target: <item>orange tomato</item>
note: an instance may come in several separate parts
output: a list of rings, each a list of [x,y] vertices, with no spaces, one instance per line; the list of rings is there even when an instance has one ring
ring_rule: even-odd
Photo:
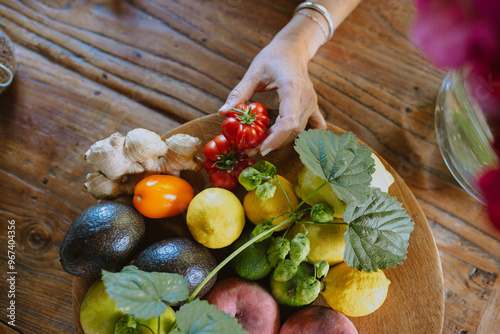
[[[136,186],[134,192],[133,203],[136,209],[143,215],[150,218],[162,218],[175,216],[187,210],[188,206],[194,195],[194,191],[191,185],[182,178],[170,175],[151,175],[141,180]]]

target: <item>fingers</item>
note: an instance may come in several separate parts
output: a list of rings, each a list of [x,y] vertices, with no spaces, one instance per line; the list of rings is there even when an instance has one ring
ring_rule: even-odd
[[[270,128],[268,132],[268,135],[264,141],[261,146],[261,155],[264,156],[270,152],[293,140],[293,136],[290,135],[290,131],[286,128],[290,128],[290,125],[285,124],[286,120],[281,119]],[[291,122],[286,122],[289,124]]]
[[[269,129],[267,137],[262,144],[261,149],[261,155],[265,155],[271,151],[280,147],[289,142],[303,130],[307,122],[307,117],[301,117],[300,111],[304,109],[301,106],[301,87],[294,82],[290,82],[277,89],[281,102],[279,108],[279,113],[280,115],[273,126]]]
[[[250,73],[251,72],[247,71],[243,78],[234,89],[230,92],[226,101],[224,105],[218,111],[219,115],[223,116],[227,116],[228,112],[237,105],[241,103],[244,103],[251,98],[255,91],[259,83],[258,75]]]
[[[303,106],[298,108],[293,107],[297,102],[294,98],[284,100],[280,105],[280,115],[273,126],[269,129],[267,137],[261,146],[261,155],[264,156],[273,150],[281,147],[293,141],[305,128],[308,122],[313,129],[326,129],[327,125],[325,120],[318,107],[315,92],[314,96],[307,99]]]
[[[323,116],[319,110],[319,108],[317,108],[310,117],[309,120],[309,125],[314,129],[326,129],[327,127],[326,121],[325,120]]]

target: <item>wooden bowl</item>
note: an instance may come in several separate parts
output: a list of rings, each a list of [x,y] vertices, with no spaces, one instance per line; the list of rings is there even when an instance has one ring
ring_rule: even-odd
[[[441,333],[444,319],[444,295],[442,271],[437,249],[430,227],[422,210],[412,193],[394,169],[381,158],[386,168],[396,180],[389,190],[390,194],[397,197],[412,218],[415,228],[410,237],[407,259],[399,267],[386,269],[385,273],[391,282],[387,298],[383,305],[376,311],[368,316],[351,318],[359,333],[380,334]],[[204,144],[220,133],[220,128],[223,118],[216,115],[211,115],[186,123],[163,137],[165,138],[177,133],[186,133],[201,138]],[[277,166],[278,173],[293,183],[302,165],[292,143],[264,157]],[[148,242],[152,242],[176,235],[190,237],[184,219],[184,214],[179,216],[161,221],[147,221]],[[75,278],[73,285],[73,302],[75,329],[77,333],[82,333],[79,321],[79,311],[81,303],[92,280]],[[189,181],[197,192],[209,186],[208,175],[203,170],[196,173],[192,172],[183,173],[182,177]],[[223,250],[213,250],[216,257],[222,260],[229,251]],[[335,133],[343,133],[343,130],[329,123],[328,129]],[[290,312],[290,309],[282,308],[282,322]],[[231,275],[228,271],[220,273],[219,278]],[[241,199],[245,191],[241,189],[236,193]],[[326,305],[320,296],[315,303]]]

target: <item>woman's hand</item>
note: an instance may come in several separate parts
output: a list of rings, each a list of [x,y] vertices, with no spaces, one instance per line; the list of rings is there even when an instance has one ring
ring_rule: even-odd
[[[273,126],[268,131],[267,137],[260,147],[261,154],[264,155],[292,141],[300,132],[304,130],[308,122],[312,128],[321,129],[326,128],[326,123],[318,107],[317,97],[308,73],[307,64],[316,50],[309,45],[302,44],[308,39],[302,39],[298,36],[287,34],[282,34],[276,36],[254,59],[240,83],[231,91],[225,104],[219,111],[219,115],[226,116],[230,109],[240,103],[244,103],[252,97],[255,92],[264,92],[272,90],[277,90],[280,102],[279,107],[279,117]]]

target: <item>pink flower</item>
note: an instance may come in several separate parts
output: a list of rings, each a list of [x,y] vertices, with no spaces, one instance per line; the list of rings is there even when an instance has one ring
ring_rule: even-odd
[[[484,197],[487,208],[488,214],[491,221],[499,230],[500,228],[500,170],[498,169],[488,171],[481,177],[479,181],[479,185]]]
[[[496,118],[500,118],[500,1],[496,0],[416,0],[417,15],[412,35],[413,42],[422,49],[432,63],[439,67],[453,69],[468,67],[470,71],[468,79],[472,92],[486,112]]]
[[[411,37],[414,43],[422,49],[432,63],[439,67],[451,69],[467,69],[467,81],[471,91],[485,112],[494,134],[493,146],[500,158],[500,0],[415,0],[417,9],[417,17]],[[488,171],[480,177],[479,185],[484,197],[491,222],[500,230],[500,168]]]

